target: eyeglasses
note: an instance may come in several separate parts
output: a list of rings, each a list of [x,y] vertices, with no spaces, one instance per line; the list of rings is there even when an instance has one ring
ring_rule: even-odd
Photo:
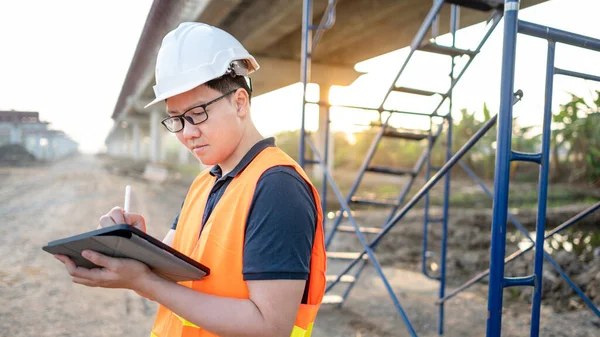
[[[189,109],[180,115],[168,117],[161,121],[168,131],[175,133],[183,130],[184,126],[184,120],[193,125],[197,125],[205,122],[208,118],[208,114],[206,108],[210,105],[218,101],[235,92],[238,89],[234,89],[211,101],[204,104],[193,107]]]

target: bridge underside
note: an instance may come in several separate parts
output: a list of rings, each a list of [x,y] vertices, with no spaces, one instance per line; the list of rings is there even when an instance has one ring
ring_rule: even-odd
[[[112,115],[116,123],[106,142],[125,137],[117,135],[125,132],[134,133],[126,139],[138,139],[141,131],[129,131],[121,126],[121,121],[131,119],[150,133],[151,157],[158,161],[161,156],[153,151],[160,151],[160,136],[164,130],[154,130],[147,124],[152,118],[152,112],[140,107],[153,99],[154,69],[156,56],[164,35],[183,21],[197,21],[217,26],[231,33],[254,55],[261,66],[260,70],[252,76],[256,96],[281,88],[300,81],[301,42],[303,1],[299,0],[155,0],[151,8],[121,92]],[[432,1],[414,0],[337,0],[335,25],[324,33],[312,57],[312,72],[311,81],[320,85],[322,95],[327,93],[331,85],[350,85],[360,74],[354,70],[355,63],[408,46],[432,5]],[[486,6],[493,6],[503,2],[498,0],[448,0],[447,2],[466,4],[473,8],[461,7],[460,18],[460,28],[466,27],[486,20],[491,13]],[[444,5],[439,20],[438,36],[449,32],[450,6]],[[329,1],[313,0],[313,24],[319,24]],[[524,8],[540,3],[545,0],[522,0],[520,7]],[[164,112],[164,107],[158,105],[157,109]],[[139,145],[134,145],[129,148],[140,149]]]

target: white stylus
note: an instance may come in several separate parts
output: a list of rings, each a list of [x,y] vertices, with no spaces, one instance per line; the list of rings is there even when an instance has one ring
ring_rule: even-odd
[[[129,185],[127,185],[125,189],[125,197],[124,212],[127,213],[129,212],[130,208],[130,204],[131,186]]]

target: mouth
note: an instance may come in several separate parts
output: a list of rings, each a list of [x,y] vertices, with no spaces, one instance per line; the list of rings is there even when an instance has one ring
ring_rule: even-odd
[[[192,148],[190,148],[193,152],[201,150],[207,147],[208,145],[209,144],[205,144],[201,145],[194,145],[190,147]]]

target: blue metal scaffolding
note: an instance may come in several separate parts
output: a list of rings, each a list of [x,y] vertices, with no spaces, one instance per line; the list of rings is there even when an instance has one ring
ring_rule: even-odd
[[[542,260],[548,261],[592,310],[600,318],[600,312],[543,248],[544,240],[561,231],[600,208],[600,201],[545,235],[545,224],[549,161],[552,85],[553,75],[557,74],[598,81],[600,77],[575,72],[554,67],[554,47],[557,42],[600,51],[600,40],[566,32],[518,20],[518,0],[509,0],[504,3],[486,0],[434,0],[433,5],[413,40],[408,55],[378,108],[343,106],[339,107],[377,111],[382,122],[347,196],[342,194],[328,169],[328,150],[329,124],[326,125],[323,156],[318,150],[305,128],[306,89],[310,79],[311,56],[324,30],[331,28],[335,20],[336,0],[330,0],[319,26],[312,25],[312,0],[304,0],[301,75],[304,89],[298,163],[303,167],[308,164],[319,165],[323,172],[322,198],[324,212],[328,185],[342,206],[326,236],[326,245],[328,249],[337,231],[355,233],[362,247],[359,251],[349,253],[328,251],[328,258],[349,260],[347,267],[337,275],[328,275],[327,293],[338,284],[348,284],[342,296],[327,296],[323,303],[342,305],[355,285],[367,263],[371,262],[383,282],[409,333],[413,336],[417,334],[385,275],[375,253],[379,242],[419,201],[424,200],[425,208],[423,232],[422,271],[424,275],[440,282],[439,299],[438,334],[444,333],[444,302],[489,275],[489,286],[487,336],[500,337],[503,287],[534,286],[532,313],[531,336],[539,336],[539,318],[541,302]],[[490,260],[490,268],[448,294],[445,293],[446,267],[446,253],[450,183],[450,169],[458,163],[494,200]],[[452,153],[452,91],[503,16],[505,17],[500,112],[489,120],[456,153]],[[513,88],[517,32],[549,40],[545,103],[541,152],[532,154],[511,151],[512,123],[512,106],[520,100],[524,93]],[[529,161],[540,165],[536,238],[531,238],[525,228],[508,211],[508,194],[510,161]],[[396,86],[397,82],[417,50],[449,56],[451,60],[449,73],[450,85],[446,92],[436,92],[415,88]],[[460,158],[498,122],[494,193],[489,190]],[[413,141],[427,140],[426,150],[411,169],[403,169],[375,166],[371,163],[382,138],[403,139]],[[409,180],[394,201],[359,198],[356,194],[365,172],[402,176],[408,176]],[[485,34],[474,50],[456,48],[455,34],[459,27],[460,6],[491,12]],[[426,96],[439,96],[441,101],[430,114],[384,109],[384,104],[392,92]],[[381,227],[360,227],[352,215],[351,204],[362,204],[390,208],[389,216]],[[392,114],[409,114],[429,118],[430,127],[427,133],[399,131],[389,125]],[[532,249],[535,251],[534,275],[509,278],[504,276],[504,265]],[[428,246],[428,227],[435,224],[441,226],[440,269],[439,275],[431,275],[427,267],[427,260],[431,253]],[[520,250],[505,258],[506,224],[508,219],[533,243],[529,248]],[[436,44],[439,13],[445,2],[451,6],[450,32],[452,36],[452,46]],[[434,219],[430,214],[429,191],[444,177],[442,217]],[[445,163],[440,167],[432,167],[430,151],[445,130],[446,134]],[[409,201],[405,200],[417,177],[424,170],[426,182]],[[467,64],[455,75],[455,57],[468,56]],[[306,159],[306,143],[311,148],[314,158]],[[352,226],[339,225],[345,216]],[[448,111],[443,113],[439,110],[448,101]],[[423,42],[430,29],[431,33],[430,43]],[[359,263],[357,270],[351,276],[350,271]],[[328,121],[329,105],[321,102],[326,108]],[[381,119],[384,112],[388,118]],[[443,120],[435,124],[434,119]]]
[[[566,275],[544,250],[549,163],[550,149],[550,127],[552,119],[552,92],[554,75],[559,74],[597,81],[600,77],[555,68],[554,62],[556,42],[588,49],[600,52],[600,40],[523,21],[518,19],[519,0],[506,0],[505,6],[504,45],[502,61],[501,99],[498,125],[492,230],[490,261],[488,307],[487,337],[499,337],[501,330],[503,288],[515,286],[529,286],[534,287],[530,336],[535,337],[539,336],[539,330],[542,284],[542,270],[544,257],[552,265],[595,313],[600,317],[600,311]],[[538,153],[519,153],[511,150],[512,126],[512,111],[511,96],[514,80],[517,33],[524,34],[548,40],[546,75],[545,102],[543,116],[542,150]],[[538,210],[534,246],[535,254],[533,275],[511,278],[504,277],[506,230],[508,210],[509,178],[509,166],[511,161],[528,161],[536,163],[540,166],[538,184]],[[599,208],[600,202],[588,209],[590,213]],[[560,226],[562,230],[568,226]]]

